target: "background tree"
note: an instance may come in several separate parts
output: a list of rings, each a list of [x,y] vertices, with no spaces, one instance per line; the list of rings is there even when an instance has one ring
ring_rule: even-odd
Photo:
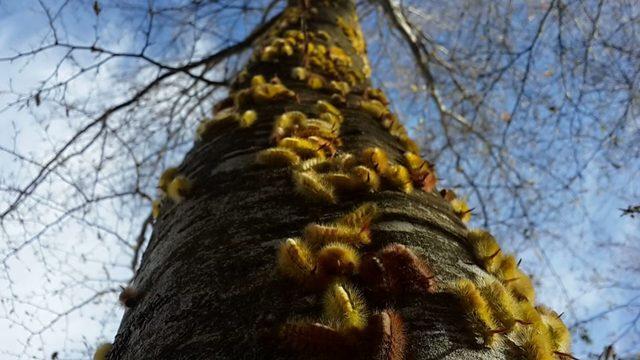
[[[588,340],[588,325],[609,311],[637,313],[637,287],[618,262],[587,256],[593,247],[628,246],[627,239],[608,227],[601,229],[603,215],[594,209],[606,200],[615,210],[635,202],[638,190],[630,180],[636,175],[638,131],[634,105],[637,58],[633,36],[637,11],[629,2],[554,2],[523,6],[506,3],[360,3],[358,9],[368,42],[376,84],[384,85],[397,111],[423,139],[426,158],[435,160],[443,185],[469,195],[480,225],[488,224],[501,240],[524,257],[523,267],[537,274],[555,308],[567,309],[567,321]],[[81,339],[78,328],[63,322],[105,311],[91,311],[95,300],[112,306],[119,284],[126,283],[149,234],[148,208],[159,172],[191,147],[193,129],[224,91],[228,81],[246,59],[250,40],[237,42],[283,8],[283,3],[196,2],[102,3],[68,1],[61,4],[41,3],[33,9],[49,26],[37,29],[28,45],[12,46],[3,59],[11,77],[22,81],[5,82],[3,117],[9,131],[3,134],[2,149],[7,166],[2,179],[3,202],[2,223],[7,245],[3,251],[4,323],[18,329],[24,348],[39,352],[39,345],[61,332],[71,339]],[[614,327],[610,340],[621,338],[630,350],[637,339],[634,321]],[[33,88],[25,75],[11,74],[16,69],[37,69],[39,65],[48,69]],[[573,277],[555,275],[568,269],[558,263],[569,263],[585,275]],[[109,326],[103,336],[111,337],[118,314],[99,319]],[[21,286],[26,271],[30,269],[41,286]],[[638,224],[625,217],[620,225],[632,232]],[[611,301],[597,308],[589,303],[599,296]],[[15,4],[1,3],[6,15],[16,12]],[[80,343],[68,344],[68,350],[84,351]],[[413,56],[395,56],[399,47]],[[131,36],[123,38],[121,29],[129,29]],[[623,251],[631,263],[636,255]],[[25,114],[34,115],[25,125]],[[426,82],[415,81],[418,73]],[[606,196],[596,195],[605,188]]]

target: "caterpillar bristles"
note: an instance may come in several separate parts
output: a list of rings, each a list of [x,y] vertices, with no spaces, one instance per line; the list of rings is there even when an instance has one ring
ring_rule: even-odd
[[[436,281],[432,271],[426,263],[415,255],[409,248],[401,244],[396,243],[392,243],[380,250],[373,256],[367,256],[362,260],[362,264],[359,270],[360,275],[367,284],[377,291],[397,295],[408,293],[426,294],[435,292],[436,286]]]
[[[387,171],[388,167],[388,158],[386,152],[378,147],[369,147],[362,150],[361,154],[362,162],[365,166],[372,168],[379,174],[383,174]]]
[[[298,137],[286,137],[278,142],[278,147],[288,149],[292,151],[298,155],[302,158],[323,158],[325,157],[324,153],[317,144],[306,139]]]
[[[291,150],[286,148],[269,148],[259,152],[256,159],[257,163],[268,166],[273,167],[282,167],[293,166],[299,164],[301,160],[299,155]]]
[[[311,252],[304,242],[299,239],[290,238],[281,243],[278,252],[278,268],[282,275],[295,280],[302,284],[308,283],[312,277],[316,266],[315,260]]]
[[[534,303],[535,299],[535,293],[531,279],[518,268],[516,259],[512,255],[502,256],[499,266],[494,275],[503,281],[508,289],[519,299]]]
[[[376,204],[368,202],[370,203],[364,203],[354,210],[344,215],[336,221],[340,224],[356,228],[364,229],[368,229],[373,221],[379,214],[379,210]]]
[[[319,224],[310,224],[305,227],[303,236],[306,241],[317,246],[320,246],[327,243],[338,242],[348,244],[355,247],[359,247],[363,245],[367,245],[371,243],[371,236],[368,228],[356,227],[339,224],[329,224],[325,225]]]
[[[359,105],[360,109],[369,114],[376,120],[381,119],[385,114],[389,113],[389,111],[384,104],[377,100],[360,100]]]
[[[329,112],[323,112],[317,117],[321,120],[333,126],[334,127],[340,126],[341,122],[342,122],[342,118]]]
[[[458,198],[451,200],[450,204],[452,208],[454,213],[463,223],[467,223],[471,220],[472,214],[473,209],[470,208],[465,200]]]
[[[326,174],[322,175],[325,180],[329,183],[337,190],[341,193],[346,194],[356,191],[361,187],[359,181],[352,176],[348,174],[340,172],[331,172]]]
[[[404,153],[405,161],[410,172],[412,180],[421,187],[424,192],[431,192],[435,187],[437,180],[434,169],[429,163],[413,152],[408,151]]]
[[[273,84],[268,83],[255,86],[251,88],[251,99],[257,103],[262,103],[282,101],[296,98],[296,94],[292,91],[282,84]]]
[[[332,159],[320,158],[311,158],[301,162],[297,165],[296,169],[300,171],[313,171],[320,172],[325,173],[323,172],[329,171],[333,168]]]
[[[479,286],[482,295],[488,302],[495,319],[498,321],[503,328],[509,331],[518,323],[524,325],[531,325],[531,323],[527,321],[518,318],[519,305],[513,294],[506,289],[499,281],[493,280],[483,281]]]
[[[379,191],[381,187],[381,183],[380,178],[374,170],[362,165],[358,165],[352,169],[352,173],[354,176],[366,191],[375,192]]]
[[[308,72],[307,71],[304,67],[294,67],[291,72],[291,78],[295,80],[299,80],[302,81],[306,80]]]
[[[351,276],[359,266],[360,262],[360,257],[356,250],[350,245],[342,243],[331,243],[324,246],[318,251],[317,258],[317,266],[319,274],[323,277],[329,276],[333,277],[338,276]]]
[[[178,175],[179,171],[177,168],[173,167],[168,167],[170,168],[165,169],[163,173],[161,175],[158,182],[157,187],[162,193],[166,194],[167,192],[168,187],[172,180]]]
[[[327,112],[337,117],[342,121],[342,113],[335,106],[328,102],[323,100],[318,100],[315,106],[318,112],[321,113]]]
[[[293,129],[302,125],[306,121],[307,117],[305,114],[299,111],[290,111],[284,113],[277,117],[272,132],[270,139],[272,142],[276,143],[283,138],[292,134]]]
[[[354,351],[353,346],[344,335],[340,333],[332,327],[316,322],[312,322],[301,320],[287,322],[282,326],[279,332],[279,336],[284,346],[290,349],[309,355],[317,355],[317,354],[334,356],[337,354],[345,355]]]
[[[192,187],[191,182],[183,175],[177,175],[171,182],[167,190],[167,195],[170,199],[176,203],[179,203],[186,199],[187,196],[191,193]]]
[[[363,330],[367,324],[367,312],[364,300],[358,290],[348,285],[341,283],[335,283],[326,290],[324,298],[324,316],[330,321],[336,323],[336,328],[340,333],[350,334],[354,332]]]
[[[93,357],[94,360],[106,360],[108,354],[114,346],[110,343],[102,343],[97,347]]]
[[[460,279],[453,284],[451,290],[457,297],[473,327],[483,338],[485,346],[490,347],[496,343],[495,335],[504,331],[504,329],[498,329],[496,324],[492,316],[490,308],[486,301],[481,294],[472,281],[468,279]]]
[[[543,324],[547,327],[554,352],[557,352],[564,356],[569,356],[573,358],[569,353],[571,352],[571,335],[568,329],[557,313],[551,309],[545,306],[537,306],[536,310],[540,313]]]
[[[531,326],[527,326],[523,327],[516,327],[511,337],[514,342],[521,348],[524,359],[531,360],[554,360],[554,357],[551,345],[544,331],[541,331],[535,327]]]
[[[239,124],[241,128],[246,128],[251,126],[257,119],[258,118],[257,113],[255,110],[246,110],[241,116],[239,120]]]
[[[385,95],[382,91],[381,89],[371,88],[370,87],[365,90],[364,94],[364,98],[368,100],[376,100],[382,104],[387,105],[389,104],[389,102]]]
[[[300,171],[294,170],[292,176],[296,191],[303,196],[313,201],[326,203],[335,204],[337,200],[332,186],[328,183],[319,175],[313,171]]]
[[[404,332],[404,324],[402,318],[399,313],[388,309],[375,314],[369,318],[366,330],[366,351],[370,353],[370,359],[379,360],[404,360],[406,344],[406,336]]]
[[[207,141],[211,139],[216,135],[237,125],[239,118],[234,108],[225,108],[214,116],[212,119],[202,121],[196,129],[196,141]]]
[[[308,87],[313,90],[318,90],[324,88],[326,85],[326,81],[323,77],[318,74],[313,73],[309,73],[311,74],[308,74],[306,82]]]
[[[473,229],[468,232],[467,239],[472,248],[473,254],[477,261],[479,261],[484,269],[490,273],[495,274],[502,261],[502,254],[500,246],[492,235],[486,231],[478,229]]]
[[[351,91],[350,87],[348,83],[343,81],[339,81],[331,80],[329,84],[329,89],[333,92],[339,93],[340,95],[345,96]]]
[[[389,166],[384,173],[383,176],[392,186],[402,191],[407,194],[413,192],[413,184],[409,172],[406,167],[398,164],[394,164]]]
[[[138,303],[141,297],[140,291],[130,286],[125,287],[121,287],[122,290],[119,296],[119,302],[124,306],[128,308],[135,307]]]
[[[152,217],[153,219],[157,219],[159,217],[161,208],[161,199],[156,199],[152,201]]]
[[[344,171],[348,171],[354,168],[358,164],[357,159],[353,154],[347,153],[342,153],[335,156],[332,160],[336,167],[340,170]]]

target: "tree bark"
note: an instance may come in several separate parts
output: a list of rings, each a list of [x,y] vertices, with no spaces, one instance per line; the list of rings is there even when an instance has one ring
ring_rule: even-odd
[[[311,291],[281,276],[276,269],[278,249],[284,239],[301,236],[306,224],[332,221],[364,202],[374,202],[382,211],[372,227],[372,244],[364,251],[374,252],[391,243],[405,244],[431,267],[439,284],[483,275],[484,271],[475,262],[466,241],[467,230],[446,201],[434,190],[427,192],[417,189],[408,194],[388,186],[379,192],[342,195],[336,204],[316,203],[294,192],[290,167],[274,168],[256,165],[257,152],[274,146],[270,139],[275,117],[286,111],[298,110],[310,114],[317,99],[330,100],[331,92],[311,89],[305,82],[291,79],[292,68],[305,65],[309,59],[296,52],[293,56],[279,57],[277,62],[261,61],[257,55],[248,63],[246,79],[261,74],[268,80],[276,75],[287,88],[295,92],[296,99],[250,104],[237,111],[256,110],[259,119],[250,127],[229,129],[209,140],[197,142],[177,169],[192,182],[193,189],[184,201],[176,203],[163,199],[151,240],[132,284],[142,295],[135,307],[126,310],[108,359],[287,359],[314,358],[317,354],[291,351],[276,334],[280,326],[295,317],[321,319],[322,292]],[[309,32],[325,31],[331,36],[329,42],[343,49],[351,60],[350,70],[357,79],[344,104],[337,106],[344,118],[340,131],[341,151],[357,153],[365,147],[376,146],[385,150],[392,162],[401,163],[405,147],[371,115],[357,106],[369,84],[364,57],[354,48],[353,41],[338,24],[340,18],[355,30],[359,28],[352,1],[313,1],[309,9],[294,3],[254,47],[257,54],[285,28],[301,30],[300,16]],[[506,341],[490,349],[479,346],[455,296],[444,290],[428,295],[410,295],[377,301],[366,297],[371,312],[392,308],[403,316],[407,338],[406,359],[507,359],[520,358],[513,345]],[[249,87],[249,80],[239,79],[231,90],[235,93]]]

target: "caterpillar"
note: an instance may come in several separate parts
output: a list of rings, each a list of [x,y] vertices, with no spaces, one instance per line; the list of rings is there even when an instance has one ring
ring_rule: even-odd
[[[502,252],[500,246],[492,235],[486,231],[478,229],[473,229],[468,232],[467,237],[468,241],[471,246],[474,257],[479,261],[484,269],[490,273],[495,274],[502,261]]]
[[[415,255],[409,248],[401,244],[392,243],[372,255],[368,254],[363,257],[359,271],[360,277],[377,292],[384,294],[390,293],[395,295],[399,295],[405,293],[411,293],[426,294],[435,292],[436,288],[436,281],[432,271],[426,263]]]
[[[170,199],[176,203],[180,203],[191,193],[192,189],[191,183],[187,177],[183,175],[177,175],[171,182],[168,187],[167,191],[167,195]]]
[[[94,360],[106,360],[108,354],[114,346],[110,343],[102,343],[97,347],[93,357]]]
[[[409,172],[406,167],[398,164],[392,164],[394,165],[389,165],[383,175],[384,178],[394,187],[398,189],[407,194],[413,192],[413,184]]]
[[[336,324],[336,329],[342,333],[349,334],[355,330],[362,330],[366,327],[367,321],[367,311],[363,297],[358,290],[353,287],[346,284],[337,282],[330,286],[325,292],[323,306],[323,312],[325,317]]]
[[[292,176],[296,192],[309,199],[316,202],[322,202],[331,204],[335,204],[337,200],[335,194],[333,187],[323,179],[323,178],[313,171],[298,171],[294,170]]]
[[[338,242],[348,244],[352,246],[359,247],[363,245],[367,245],[371,243],[370,229],[339,224],[310,224],[305,227],[303,235],[304,239],[310,243],[316,245],[320,245],[334,242]]]
[[[166,193],[169,185],[174,178],[179,174],[179,170],[177,168],[173,167],[168,167],[170,168],[165,169],[163,173],[161,175],[158,182],[157,187],[162,193]]]
[[[490,307],[473,282],[468,279],[460,279],[451,286],[451,290],[457,297],[471,323],[473,329],[481,335],[485,346],[491,347],[496,343],[495,334],[505,331],[502,329],[498,329],[491,313]]]
[[[337,242],[325,245],[318,251],[317,258],[317,270],[320,276],[325,278],[339,276],[349,276],[353,274],[359,266],[360,262],[360,257],[355,248],[347,244]]]
[[[366,166],[375,170],[379,174],[384,174],[388,170],[389,164],[387,155],[385,151],[378,147],[369,147],[362,150],[361,155],[362,163]]]
[[[140,300],[141,296],[141,292],[135,288],[130,286],[125,287],[121,287],[122,290],[119,296],[119,300],[122,305],[128,308],[131,308],[136,306]]]
[[[293,166],[299,164],[301,160],[300,156],[291,150],[286,148],[269,148],[259,152],[256,159],[257,163],[268,166],[275,167],[282,167]]]
[[[370,353],[371,359],[378,360],[404,360],[405,350],[407,341],[404,329],[404,323],[400,314],[392,310],[387,309],[379,313],[372,315],[369,319],[366,331],[366,351]]]
[[[309,282],[313,275],[316,264],[315,259],[311,251],[304,242],[299,239],[293,238],[289,238],[280,245],[277,258],[278,260],[277,265],[280,272],[286,277],[291,278],[300,283],[305,284]]]

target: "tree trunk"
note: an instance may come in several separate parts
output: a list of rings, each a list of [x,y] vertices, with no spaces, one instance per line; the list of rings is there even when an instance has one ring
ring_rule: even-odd
[[[256,158],[260,151],[273,147],[274,120],[286,111],[298,110],[310,117],[318,116],[317,100],[332,101],[341,112],[340,140],[325,148],[327,156],[331,156],[330,146],[338,146],[337,155],[347,153],[360,154],[363,148],[374,146],[384,150],[392,163],[403,164],[403,153],[413,147],[396,127],[391,133],[384,127],[384,120],[394,120],[389,114],[380,116],[364,105],[370,96],[367,60],[360,39],[353,1],[312,1],[312,7],[291,5],[255,46],[255,55],[232,87],[233,101],[222,102],[220,113],[233,109],[235,119],[249,109],[257,112],[257,121],[249,126],[230,126],[223,130],[224,119],[204,132],[177,170],[188,178],[192,188],[183,201],[172,201],[172,196],[163,198],[153,235],[132,285],[140,294],[126,311],[108,359],[293,359],[322,357],[322,338],[318,350],[307,344],[310,351],[305,351],[305,335],[282,332],[283,325],[295,318],[306,318],[309,323],[322,322],[324,285],[313,288],[282,275],[277,268],[278,250],[287,238],[299,238],[309,223],[330,223],[365,202],[376,203],[381,212],[371,227],[371,245],[360,248],[361,253],[372,254],[392,243],[404,244],[431,268],[436,277],[438,291],[414,292],[401,295],[373,296],[366,283],[354,275],[345,279],[363,291],[370,317],[392,308],[403,319],[406,338],[405,359],[501,359],[522,357],[511,341],[505,340],[490,348],[481,346],[458,298],[446,289],[456,279],[486,276],[486,272],[478,266],[467,243],[467,230],[448,202],[433,189],[421,190],[417,182],[413,191],[404,191],[387,179],[379,191],[339,193],[336,202],[315,200],[296,192],[293,180],[294,166],[272,167],[256,164]],[[363,331],[349,336],[348,347],[331,350],[358,358],[401,358],[388,352],[373,353],[379,344],[369,342]],[[254,96],[259,81],[249,84],[254,75],[263,75],[268,81],[275,76],[296,95],[280,94],[269,100]],[[291,52],[280,42],[272,42],[288,29],[301,30],[307,40],[298,39]],[[351,82],[348,95],[342,100],[336,87],[331,91],[330,79]],[[316,87],[308,78],[312,72],[323,75]],[[303,73],[292,77],[293,67],[307,68],[306,79]],[[313,55],[323,43],[329,55]]]

